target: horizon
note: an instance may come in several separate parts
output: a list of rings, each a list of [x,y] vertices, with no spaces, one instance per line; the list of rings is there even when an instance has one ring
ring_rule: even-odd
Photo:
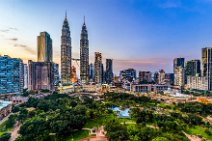
[[[186,61],[196,59],[201,60],[201,49],[212,45],[210,38],[210,26],[212,22],[210,13],[212,12],[212,1],[208,0],[194,0],[190,3],[191,0],[186,1],[178,0],[160,0],[156,1],[152,0],[148,1],[128,0],[121,1],[103,0],[101,2],[97,0],[81,0],[77,1],[73,0],[69,1],[65,0],[60,1],[56,0],[51,1],[49,0],[44,1],[36,0],[26,1],[28,0],[9,0],[5,1],[0,1],[0,13],[1,18],[0,29],[0,54],[23,59],[26,64],[26,60],[37,61],[37,37],[39,33],[45,31],[49,33],[53,41],[53,61],[60,64],[60,51],[62,23],[65,17],[65,13],[67,10],[67,17],[70,25],[72,44],[72,54],[74,58],[79,58],[80,44],[79,46],[81,28],[83,21],[85,15],[85,20],[88,30],[88,38],[90,43],[89,47],[90,51],[90,63],[94,62],[94,52],[102,52],[103,62],[105,65],[105,58],[113,59],[113,64],[114,72],[117,76],[122,69],[133,68],[137,71],[149,71],[154,72],[163,69],[168,73],[173,73],[173,59],[179,57],[184,57]],[[73,64],[77,69],[79,77],[79,68],[73,60]]]

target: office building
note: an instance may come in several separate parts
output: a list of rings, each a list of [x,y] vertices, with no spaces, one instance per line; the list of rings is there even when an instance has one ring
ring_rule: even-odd
[[[191,60],[186,62],[185,73],[186,76],[200,76],[201,72],[201,68],[200,70],[201,67],[200,60]]]
[[[94,65],[91,63],[89,66],[89,81],[92,82],[94,81]]]
[[[38,62],[52,62],[52,39],[51,39],[49,34],[46,32],[41,32],[39,36],[37,37],[37,41],[38,57],[37,55],[38,59],[37,58]]]
[[[157,72],[155,72],[153,78],[155,83],[158,84],[159,82],[159,73]]]
[[[23,71],[24,65],[23,67],[23,62],[21,59],[13,58],[10,57],[6,55],[2,56],[0,56],[0,94],[21,94],[23,91],[24,80]]]
[[[106,59],[106,65],[105,78],[106,83],[108,84],[112,83],[113,79],[113,64],[112,59]]]
[[[165,76],[165,83],[168,84],[173,85],[174,83],[174,73],[166,73]]]
[[[88,35],[87,28],[85,22],[85,18],[84,21],[81,32],[80,47],[80,78],[82,83],[87,83],[89,80],[89,44]]]
[[[194,76],[190,76],[190,74],[187,78],[187,88],[191,90],[208,90],[208,77]]]
[[[29,90],[54,90],[54,63],[50,62],[34,62],[30,60],[28,61],[29,69],[29,86],[28,84]]]
[[[173,69],[174,71],[176,67],[180,67],[184,68],[185,60],[184,58],[175,58],[173,62]]]
[[[160,84],[164,84],[165,82],[165,72],[162,68],[160,71],[159,69],[158,78],[158,83]]]
[[[208,90],[210,90],[211,92],[212,88],[212,48],[202,48],[202,76],[207,77],[208,81]]]
[[[28,88],[28,68],[27,64],[24,64],[23,68],[24,66],[23,70],[24,68],[23,73],[24,84],[23,88],[26,89]]]
[[[131,82],[135,80],[136,78],[136,70],[132,68],[131,68],[124,70],[120,71],[120,80],[123,81],[127,81]]]
[[[102,83],[102,54],[98,52],[95,52],[95,61],[94,65],[95,69],[94,67],[95,77],[94,78],[96,83]]]
[[[139,81],[142,82],[152,82],[152,73],[149,71],[139,71]]]
[[[184,68],[180,66],[178,67],[176,67],[174,71],[174,85],[179,86],[183,86],[185,82]]]
[[[54,66],[54,84],[58,84],[59,80],[59,65],[55,63],[53,64]]]
[[[72,62],[72,52],[71,41],[69,25],[67,18],[67,15],[65,15],[65,19],[63,23],[62,29],[61,44],[61,80],[63,84],[67,84],[71,83],[71,78]]]

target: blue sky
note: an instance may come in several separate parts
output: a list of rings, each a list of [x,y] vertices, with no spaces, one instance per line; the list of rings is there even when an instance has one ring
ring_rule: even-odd
[[[119,70],[131,67],[141,70],[145,70],[156,71],[162,68],[167,72],[172,72],[172,60],[176,57],[185,57],[186,60],[193,59],[200,59],[201,55],[201,48],[207,46],[212,46],[212,0],[0,0],[0,54],[7,54],[13,57],[18,57],[24,59],[25,63],[28,59],[36,60],[36,54],[37,46],[36,39],[40,31],[46,31],[50,34],[53,41],[53,49],[54,61],[60,63],[60,40],[62,24],[66,10],[68,14],[68,18],[71,29],[72,46],[73,56],[79,59],[79,45],[81,28],[83,21],[83,17],[86,16],[86,22],[89,34],[90,50],[90,62],[93,62],[94,56],[94,52],[98,51],[102,53],[104,63],[106,58],[110,58],[114,59],[114,71],[118,74]]]

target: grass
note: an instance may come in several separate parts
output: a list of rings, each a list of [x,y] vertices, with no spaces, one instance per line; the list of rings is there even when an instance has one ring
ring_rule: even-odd
[[[188,134],[195,135],[200,135],[205,138],[209,140],[212,140],[212,136],[211,136],[206,133],[205,134],[205,130],[206,128],[199,126],[196,126],[189,128],[187,131]]]
[[[85,130],[81,130],[79,131],[75,133],[74,133],[65,140],[69,141],[79,141],[79,140],[84,138],[89,137],[89,131]]]

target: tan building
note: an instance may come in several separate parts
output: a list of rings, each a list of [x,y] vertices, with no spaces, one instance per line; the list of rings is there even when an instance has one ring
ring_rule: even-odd
[[[98,52],[95,52],[95,61],[94,68],[95,66],[94,70],[95,74],[94,72],[94,78],[96,83],[102,83],[102,54]]]
[[[160,84],[164,84],[165,82],[165,72],[162,68],[160,71],[159,69],[158,78],[158,83]]]
[[[174,85],[179,86],[183,86],[185,81],[185,80],[184,76],[185,78],[184,73],[184,68],[180,66],[178,67],[176,67],[174,71]]]
[[[39,36],[37,38],[37,43],[38,53],[37,51],[38,55],[37,57],[38,62],[52,62],[52,39],[51,39],[49,34],[46,32],[41,32]]]

